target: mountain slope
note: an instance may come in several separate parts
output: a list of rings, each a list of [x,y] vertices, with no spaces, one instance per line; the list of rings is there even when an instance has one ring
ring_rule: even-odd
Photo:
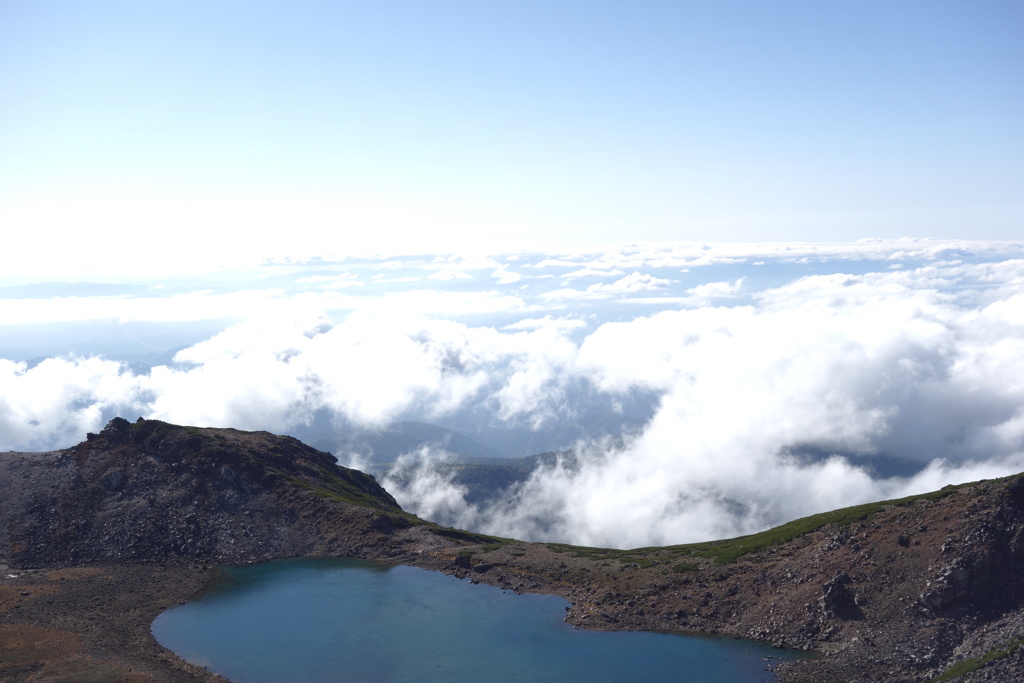
[[[0,499],[0,555],[21,566],[60,566],[101,561],[194,560],[241,563],[302,554],[344,553],[361,554],[360,540],[341,541],[340,533],[357,537],[370,528],[379,530],[416,523],[370,475],[337,466],[333,458],[290,438],[225,429],[201,429],[143,420],[133,424],[115,417],[101,433],[66,451],[38,454],[5,454],[0,461],[0,471],[6,480],[20,483]]]
[[[419,566],[515,590],[557,593],[570,600],[566,621],[588,629],[688,631],[754,638],[822,653],[823,658],[780,667],[781,681],[921,681],[945,675],[951,680],[1024,680],[1024,557],[1024,477],[1018,476],[825,513],[743,538],[670,547],[617,550],[514,541],[440,527],[406,514],[370,475],[336,466],[332,457],[287,437],[222,429],[200,429],[142,420],[134,424],[118,419],[74,448],[47,453],[0,453],[0,570],[0,678],[25,681],[31,672],[103,670],[94,680],[211,681],[209,674],[184,665],[153,642],[148,625],[159,611],[199,589],[209,563],[242,564],[289,556],[351,556]],[[128,671],[145,671],[150,678],[131,678]],[[990,659],[977,673],[963,672]]]
[[[483,566],[499,576],[539,576],[538,567],[572,603],[565,619],[578,627],[603,630],[676,630],[751,638],[823,654],[822,658],[780,666],[780,681],[811,683],[887,681],[965,680],[1024,681],[1024,592],[1024,475],[978,482],[918,496],[836,510],[742,538],[678,546],[617,550],[554,544],[514,544],[464,549],[466,568]],[[963,672],[987,661],[976,674]]]

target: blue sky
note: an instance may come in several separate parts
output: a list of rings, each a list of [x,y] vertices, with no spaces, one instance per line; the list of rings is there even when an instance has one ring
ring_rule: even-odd
[[[291,2],[8,2],[0,5],[0,220],[15,234],[6,269],[30,270],[25,257],[102,256],[123,241],[170,236],[236,259],[314,252],[472,247],[543,242],[589,244],[639,240],[850,240],[865,237],[1015,238],[1024,212],[1024,10],[1017,2],[640,2],[520,2],[498,7],[467,2]],[[165,255],[187,261],[190,251],[165,244]],[[33,249],[39,238],[53,238],[46,249]]]

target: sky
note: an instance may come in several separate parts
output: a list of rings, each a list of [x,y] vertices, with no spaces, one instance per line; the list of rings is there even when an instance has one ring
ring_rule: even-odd
[[[625,547],[703,540],[754,531],[814,512],[1024,470],[1024,42],[1024,10],[1017,2],[642,2],[547,2],[488,7],[476,3],[6,2],[0,8],[0,451],[70,447],[115,415],[323,436],[415,419],[474,434],[533,433],[552,440],[560,425],[635,424],[619,439],[584,438],[559,444],[576,457],[539,472],[505,499],[477,506],[423,464],[444,453],[410,453],[403,465],[417,476],[387,482],[404,506],[423,516],[503,536]],[[343,463],[360,464],[373,455],[331,448]]]
[[[293,258],[402,250],[506,249],[543,243],[594,245],[627,241],[775,241],[912,237],[1014,239],[1021,231],[1024,143],[1024,10],[1018,2],[603,2],[518,2],[495,7],[468,2],[81,2],[8,0],[0,5],[0,221],[7,229],[0,271],[4,276],[236,267],[272,256]]]

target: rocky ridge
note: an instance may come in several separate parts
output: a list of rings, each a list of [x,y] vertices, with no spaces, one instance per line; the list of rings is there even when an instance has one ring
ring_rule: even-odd
[[[1024,659],[1017,647],[1024,635],[1024,479],[1017,477],[950,488],[931,494],[826,513],[743,539],[626,551],[513,541],[439,527],[407,514],[369,475],[336,466],[333,458],[295,440],[259,432],[179,427],[156,421],[114,420],[99,434],[70,449],[48,453],[0,454],[0,663],[0,679],[44,680],[62,667],[104,671],[96,680],[214,680],[212,675],[177,659],[154,642],[147,628],[158,612],[201,588],[211,564],[243,564],[290,556],[348,556],[414,565],[515,590],[553,592],[571,601],[565,619],[582,628],[676,630],[746,637],[817,652],[821,657],[779,667],[780,681],[924,681],[948,674],[950,680],[1024,680]]]
[[[394,525],[408,527],[417,519],[403,512],[391,496],[369,475],[337,466],[333,457],[290,438],[259,432],[181,427],[154,420],[131,423],[117,417],[99,434],[90,434],[86,441],[62,452],[6,455],[0,462],[0,473],[13,485],[0,502],[0,554],[18,565],[55,567],[103,562],[212,562],[242,564],[289,556],[339,554],[358,556],[377,553],[369,547]]]

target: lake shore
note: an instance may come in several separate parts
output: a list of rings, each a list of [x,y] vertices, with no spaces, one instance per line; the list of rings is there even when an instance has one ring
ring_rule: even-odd
[[[225,683],[229,680],[181,658],[158,643],[151,633],[152,621],[163,611],[198,596],[216,576],[211,565],[152,566],[136,565],[115,565],[53,569],[0,569],[0,657],[0,681],[62,680],[188,683]],[[452,575],[468,581],[491,584],[519,592],[554,593],[571,600],[573,590],[548,576],[533,575],[530,585],[512,579],[526,578],[522,573],[495,573],[487,577],[446,563],[445,557],[427,553],[421,562],[404,562]],[[621,629],[610,628],[612,622],[604,620],[576,625],[601,630],[631,630],[642,625],[624,622]],[[566,621],[574,619],[571,609]]]
[[[215,576],[212,565],[133,565],[128,564],[52,569],[1,569],[0,578],[0,681],[72,680],[186,683],[222,682],[227,680],[184,660],[155,642],[150,624],[162,611],[197,596]],[[405,564],[443,572],[459,578],[522,592],[553,593],[570,601],[565,621],[581,628],[600,630],[667,630],[741,637],[732,618],[723,618],[718,599],[706,599],[724,582],[744,579],[742,564],[735,573],[711,575],[697,580],[707,584],[658,585],[651,567],[628,567],[616,577],[594,575],[590,581],[579,581],[580,574],[597,569],[592,560],[555,552],[546,544],[514,544],[481,552],[495,563],[486,567],[475,554],[453,554],[450,549],[420,548],[410,537],[400,552],[393,548],[391,558],[376,558],[394,564]],[[849,681],[927,681],[935,670],[928,666],[909,669],[893,653],[912,652],[923,658],[929,646],[918,626],[908,629],[857,620],[849,625],[863,635],[814,642],[819,659],[778,665],[776,672],[779,683],[845,683]],[[959,648],[969,655],[979,655],[1004,640],[1007,633],[1024,633],[1024,614],[1016,610],[979,635],[967,638]],[[966,682],[1023,680],[1024,660],[1019,650],[977,672],[952,679]],[[699,608],[690,614],[690,626],[681,628],[679,604],[701,597],[708,607],[702,620]]]
[[[54,569],[0,569],[0,642],[0,681],[62,680],[119,681],[130,683],[153,681],[180,683],[227,681],[184,660],[158,644],[150,632],[151,622],[165,609],[193,598],[208,583],[211,573],[207,566],[154,566],[124,565]]]

